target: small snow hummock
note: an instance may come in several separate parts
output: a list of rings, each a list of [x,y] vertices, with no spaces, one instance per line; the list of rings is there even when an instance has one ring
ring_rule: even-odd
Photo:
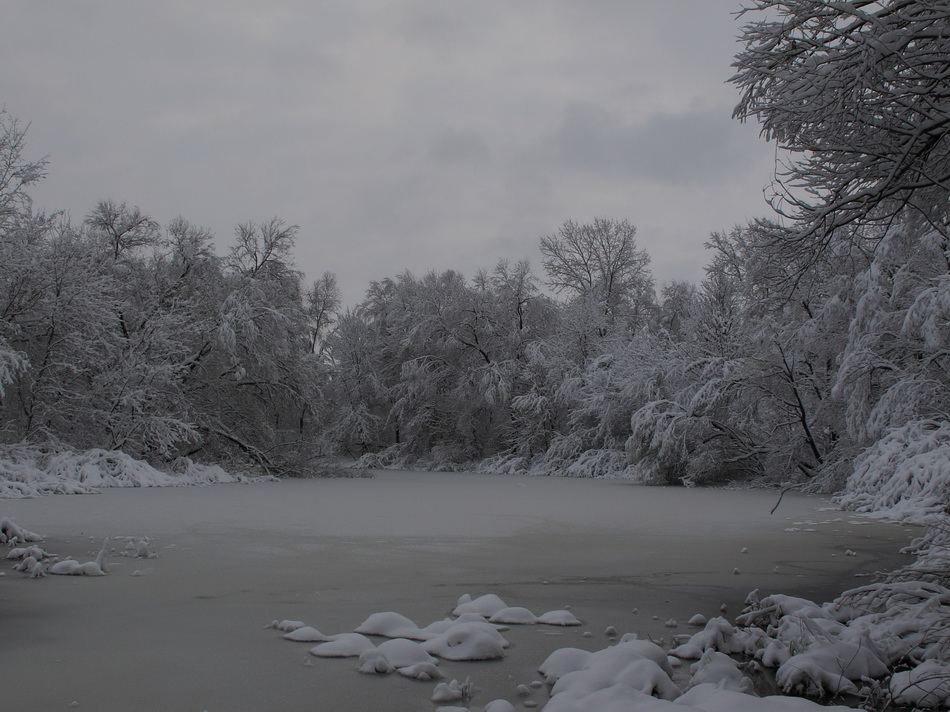
[[[422,681],[438,680],[444,677],[442,673],[434,663],[427,663],[423,662],[400,668],[397,668],[396,672],[406,677]]]
[[[417,625],[410,619],[400,614],[393,612],[383,612],[370,615],[354,632],[366,635],[375,635],[390,638],[404,638],[423,639],[424,636]]]
[[[0,544],[9,544],[14,546],[19,543],[37,542],[43,540],[42,536],[17,525],[13,520],[7,517],[2,517],[0,520]]]
[[[531,611],[523,607],[506,607],[496,612],[489,617],[489,622],[493,623],[515,625],[532,625],[538,623],[538,617],[534,615]]]
[[[331,639],[322,633],[314,627],[305,625],[301,625],[284,634],[283,639],[300,642],[327,642]],[[272,627],[282,629],[279,624]],[[289,623],[287,620],[282,623]]]
[[[494,629],[489,624],[469,623],[463,623],[450,627],[447,632],[422,643],[425,651],[447,660],[456,661],[491,660],[504,657],[508,642]]]
[[[476,691],[475,686],[468,678],[461,684],[458,680],[454,679],[446,683],[439,683],[436,687],[432,695],[431,700],[436,703],[443,702],[453,702],[471,699]]]
[[[306,625],[303,621],[291,620],[275,620],[266,627],[286,632],[291,632],[304,627]]]
[[[579,626],[583,623],[575,617],[569,610],[563,609],[546,612],[537,618],[537,622],[541,624],[556,626],[563,626],[567,627],[574,626]]]
[[[509,607],[501,598],[494,594],[485,594],[475,599],[471,599],[467,594],[460,598],[457,605],[453,611],[453,615],[460,616],[466,613],[475,613],[485,618],[489,618],[500,611]]]
[[[110,538],[106,538],[103,543],[94,561],[81,563],[70,558],[67,558],[50,564],[48,571],[50,574],[61,575],[94,576],[105,576],[109,568],[105,562]]]
[[[319,657],[358,657],[365,651],[376,647],[367,637],[357,633],[345,633],[339,635],[331,636],[329,641],[310,648],[310,654]]]

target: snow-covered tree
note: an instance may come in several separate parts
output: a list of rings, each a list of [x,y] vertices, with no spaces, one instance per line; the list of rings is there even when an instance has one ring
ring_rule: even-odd
[[[742,32],[743,49],[736,57],[734,82],[742,92],[735,117],[759,120],[764,138],[775,141],[788,160],[779,168],[774,207],[795,220],[794,234],[787,236],[783,244],[813,257],[841,236],[841,227],[874,224],[885,225],[911,214],[947,237],[948,206],[944,197],[950,182],[950,6],[942,0],[841,0],[754,0],[742,15],[752,18]]]
[[[336,318],[341,305],[341,295],[335,275],[330,272],[324,272],[322,276],[314,281],[305,294],[305,304],[309,321],[309,339],[312,352],[316,353],[322,349],[321,341]]]
[[[788,265],[779,260],[771,237],[763,234],[761,224],[713,235],[709,243],[714,255],[683,329],[689,338],[671,341],[654,355],[664,366],[653,378],[653,394],[632,416],[632,436],[627,443],[641,463],[641,471],[652,479],[700,482],[735,476],[790,480],[811,478],[826,465],[840,444],[841,408],[831,397],[840,353],[846,338],[849,313],[836,294],[848,281],[832,277],[834,269],[811,270],[808,282],[787,280]]]
[[[0,232],[5,230],[31,214],[32,201],[29,195],[29,188],[45,176],[47,163],[46,159],[32,160],[25,157],[27,127],[23,126],[16,117],[12,116],[4,109],[0,108]]]
[[[86,217],[84,222],[90,233],[102,242],[108,255],[116,261],[134,251],[157,244],[160,234],[160,226],[155,220],[141,211],[137,206],[129,207],[124,202],[120,203],[110,200],[104,200],[99,202],[93,211]]]
[[[643,323],[655,301],[649,254],[636,245],[636,228],[626,220],[596,218],[593,222],[581,224],[568,219],[556,233],[541,237],[540,248],[543,256],[542,263],[548,278],[547,283],[555,292],[568,294],[570,298],[591,303],[593,311],[599,313],[604,319],[604,328],[609,328],[616,322],[635,329]]]

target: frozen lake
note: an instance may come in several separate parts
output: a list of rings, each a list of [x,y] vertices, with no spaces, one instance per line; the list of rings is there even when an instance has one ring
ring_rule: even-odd
[[[46,536],[45,550],[85,561],[94,557],[104,537],[149,536],[157,559],[110,558],[110,576],[26,578],[12,571],[0,580],[0,663],[4,672],[0,708],[13,712],[162,710],[224,712],[264,710],[431,711],[433,683],[356,673],[356,659],[330,660],[309,656],[310,644],[292,643],[264,626],[275,619],[299,619],[329,634],[351,631],[374,612],[397,611],[423,626],[448,615],[461,594],[496,593],[511,606],[525,606],[537,614],[567,607],[585,624],[577,629],[527,625],[504,633],[512,644],[504,661],[440,664],[448,679],[469,677],[481,690],[470,704],[473,710],[500,696],[521,706],[514,687],[538,679],[536,668],[553,649],[570,646],[596,650],[607,645],[606,626],[669,642],[671,634],[693,632],[684,622],[694,613],[716,616],[723,602],[734,617],[751,588],[828,600],[842,590],[870,581],[862,576],[907,562],[898,551],[917,531],[830,510],[821,498],[789,494],[772,516],[775,492],[642,487],[619,481],[508,477],[453,473],[379,472],[374,479],[299,480],[199,488],[109,490],[94,496],[54,496],[31,500],[0,500],[0,514]],[[543,705],[546,694],[537,690],[531,699]],[[663,625],[669,618],[681,622],[675,631]]]

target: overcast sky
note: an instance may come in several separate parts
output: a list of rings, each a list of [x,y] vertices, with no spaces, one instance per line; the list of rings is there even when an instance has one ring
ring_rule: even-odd
[[[29,124],[29,154],[49,157],[49,177],[33,192],[37,208],[66,210],[78,221],[103,198],[138,206],[164,224],[177,215],[214,230],[219,253],[227,249],[236,223],[278,216],[299,227],[296,263],[312,280],[327,270],[336,273],[348,305],[360,300],[369,282],[408,270],[456,269],[468,275],[501,259],[529,259],[540,273],[538,240],[568,219],[627,218],[638,228],[638,243],[652,255],[656,280],[701,280],[708,234],[769,213],[761,192],[773,173],[773,148],[758,137],[758,127],[730,119],[738,91],[728,83],[740,24],[733,15],[740,0],[195,0],[44,2],[17,0],[0,9],[0,105]]]

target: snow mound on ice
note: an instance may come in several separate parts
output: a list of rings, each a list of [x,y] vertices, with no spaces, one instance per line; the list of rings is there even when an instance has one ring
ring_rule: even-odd
[[[559,649],[552,652],[539,667],[538,670],[544,677],[545,682],[552,685],[567,673],[583,669],[587,664],[592,653],[581,649],[568,647]]]
[[[330,637],[325,635],[315,628],[311,626],[303,626],[298,627],[282,636],[284,639],[299,642],[326,642],[330,641]]]
[[[422,663],[437,664],[438,660],[428,654],[419,643],[406,639],[395,638],[384,642],[377,646],[377,650],[385,655],[395,668],[405,668]]]
[[[330,637],[331,640],[312,647],[309,652],[313,655],[319,657],[358,657],[364,652],[375,647],[369,639],[359,633],[346,633]]]
[[[720,651],[728,654],[745,652],[748,647],[750,633],[738,630],[722,616],[708,620],[703,630],[692,635],[687,642],[682,644],[670,651],[672,655],[684,659],[699,659],[708,650]]]
[[[508,608],[507,604],[499,597],[495,594],[485,594],[473,600],[466,595],[459,599],[459,603],[453,611],[453,615],[460,616],[467,613],[474,613],[487,619],[502,610]]]
[[[375,648],[371,648],[362,652],[359,657],[360,664],[357,671],[364,674],[387,674],[392,673],[395,669],[393,665],[383,653]]]
[[[707,650],[696,664],[691,665],[690,669],[691,675],[689,684],[690,688],[703,683],[713,683],[725,689],[733,690],[745,693],[752,693],[754,685],[753,681],[743,675],[737,662],[727,655],[713,650]]]
[[[398,668],[396,672],[403,676],[422,681],[426,681],[437,680],[445,677],[434,663],[417,663],[406,667]]]
[[[487,624],[463,623],[451,627],[447,632],[433,638],[422,644],[423,649],[427,652],[447,660],[458,661],[490,660],[504,657],[504,649],[509,643],[493,628]]]
[[[59,575],[105,576],[106,575],[99,564],[93,561],[83,563],[70,559],[66,559],[53,564],[49,569],[49,573]]]
[[[9,543],[13,542],[24,543],[42,541],[42,536],[19,526],[11,519],[3,516],[0,520],[0,543]]]
[[[498,611],[489,617],[489,622],[499,624],[524,625],[530,625],[538,623],[538,618],[529,609],[522,607],[507,607]]]
[[[462,683],[455,679],[445,683],[439,683],[436,687],[430,699],[434,702],[453,702],[471,698],[475,691],[474,685],[468,680]]]
[[[578,626],[582,624],[570,611],[564,610],[553,610],[545,613],[538,617],[538,623],[556,626]]]
[[[275,620],[267,627],[286,632],[291,632],[302,628],[306,625],[303,621],[291,620]]]
[[[393,612],[381,612],[370,615],[354,632],[366,635],[375,635],[390,638],[406,638],[421,639],[422,632],[412,620],[400,614]]]

